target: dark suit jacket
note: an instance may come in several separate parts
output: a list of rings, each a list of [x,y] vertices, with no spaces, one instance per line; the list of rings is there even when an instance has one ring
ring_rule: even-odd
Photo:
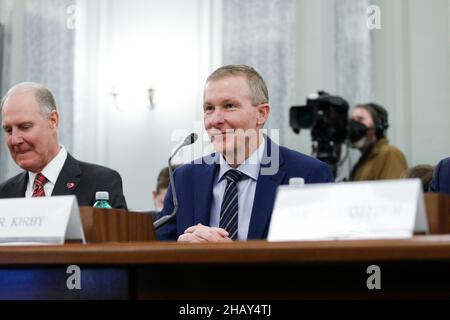
[[[430,182],[429,189],[430,192],[436,192],[450,194],[450,158],[447,158],[440,161],[437,165],[434,171],[432,181]]]
[[[79,206],[92,206],[95,201],[95,195],[96,191],[108,191],[110,199],[109,202],[113,208],[122,209],[127,209],[126,201],[122,189],[122,181],[118,172],[105,167],[78,161],[68,154],[66,160],[57,180],[51,196],[64,195],[76,195]],[[0,185],[0,198],[10,198],[25,197],[29,174],[25,171],[10,179]]]
[[[247,239],[266,239],[276,194],[277,186],[289,183],[289,179],[293,177],[303,177],[306,183],[332,182],[334,180],[328,165],[316,159],[292,150],[279,146],[266,137],[266,159],[278,152],[279,156],[279,164],[278,171],[272,175],[260,174],[257,181],[255,195]],[[159,229],[157,235],[159,240],[175,240],[189,227],[198,224],[209,225],[214,181],[219,164],[208,164],[208,161],[195,161],[180,167],[175,171],[174,176],[179,205],[176,220]],[[170,187],[165,199],[165,201],[161,216],[168,215],[172,212],[174,205],[172,199],[172,191]],[[261,170],[265,167],[270,167],[271,163],[263,159],[261,166]]]

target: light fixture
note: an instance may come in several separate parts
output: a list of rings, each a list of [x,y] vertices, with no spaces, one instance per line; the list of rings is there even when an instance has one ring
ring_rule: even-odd
[[[113,102],[114,107],[118,110],[120,110],[120,108],[117,102],[117,101],[119,94],[116,92],[115,87],[112,87],[111,92],[110,91],[109,95],[112,96]]]
[[[149,104],[147,107],[151,110],[153,110],[156,106],[155,99],[155,95],[156,89],[154,89],[151,85],[147,90],[147,98],[149,102]],[[126,110],[119,105],[119,94],[116,90],[115,87],[112,87],[110,92],[107,94],[112,97],[113,102],[113,106],[118,110],[122,111]]]
[[[155,91],[157,91],[152,87],[150,86],[147,90],[148,95],[149,105],[150,110],[153,110],[156,106],[154,100]]]

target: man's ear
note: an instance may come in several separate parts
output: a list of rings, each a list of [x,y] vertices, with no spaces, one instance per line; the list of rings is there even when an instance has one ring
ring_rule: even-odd
[[[49,122],[51,129],[55,129],[56,130],[59,126],[59,113],[55,110],[53,110],[48,117]]]
[[[258,115],[257,124],[263,126],[267,120],[270,112],[270,105],[266,103],[267,104],[261,104],[257,106],[258,110]]]

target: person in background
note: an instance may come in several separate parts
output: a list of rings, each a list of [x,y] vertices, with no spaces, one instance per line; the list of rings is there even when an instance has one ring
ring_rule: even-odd
[[[395,147],[390,145],[386,135],[387,128],[389,127],[388,120],[388,113],[382,106],[372,103],[361,104],[356,106],[352,113],[349,128],[349,138],[353,148],[360,150],[361,156],[356,164],[353,168],[349,179],[353,181],[391,179],[399,179],[401,175],[408,167],[406,159],[402,151]]]
[[[450,157],[442,160],[436,165],[433,175],[432,181],[430,182],[429,189],[430,192],[435,192],[442,193],[450,195]]]
[[[170,178],[169,169],[168,167],[164,167],[159,173],[157,178],[156,189],[157,190],[152,191],[152,195],[155,209],[158,211],[161,211],[163,207],[164,201],[170,182]],[[175,165],[171,167],[173,167],[173,171],[175,171],[175,169],[179,167],[179,165]]]
[[[424,192],[428,192],[430,182],[432,178],[433,174],[434,167],[430,165],[416,165],[416,166],[409,168],[405,171],[402,173],[401,177],[402,179],[415,178],[420,178],[422,183],[423,191]]]
[[[31,82],[24,82],[12,87],[1,101],[0,108],[2,119],[2,127],[11,156],[17,165],[25,171],[0,184],[0,198],[31,197],[37,197],[63,195],[75,195],[80,206],[92,206],[95,201],[95,192],[100,191],[109,191],[109,203],[114,208],[127,210],[126,202],[122,189],[122,181],[118,172],[105,167],[79,161],[72,157],[58,141],[59,114],[56,109],[56,103],[53,95],[49,89],[40,84]]]

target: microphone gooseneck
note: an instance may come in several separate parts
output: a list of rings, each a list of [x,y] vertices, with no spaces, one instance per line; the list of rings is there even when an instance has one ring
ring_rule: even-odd
[[[186,137],[182,144],[177,148],[169,158],[168,161],[169,177],[171,189],[173,197],[172,196],[174,207],[171,213],[162,217],[154,222],[154,227],[156,231],[163,226],[171,222],[175,219],[178,208],[178,201],[174,182],[173,171],[172,162],[171,164],[172,159],[178,152],[182,148],[188,145],[192,144],[198,139],[198,135],[196,133],[192,133]]]

